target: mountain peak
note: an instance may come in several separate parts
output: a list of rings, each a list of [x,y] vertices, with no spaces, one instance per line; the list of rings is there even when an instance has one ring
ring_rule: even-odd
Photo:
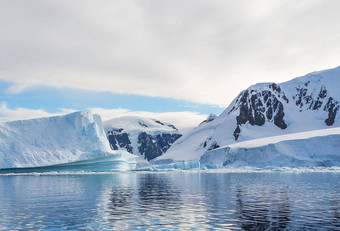
[[[279,84],[273,83],[259,83],[251,86],[240,93],[220,116],[211,123],[202,123],[196,128],[175,143],[162,158],[182,159],[182,155],[187,155],[186,160],[197,159],[207,151],[212,150],[218,147],[244,141],[278,135],[281,135],[340,126],[340,122],[338,114],[340,103],[340,67],[316,72]]]
[[[178,130],[174,125],[162,122],[156,119],[133,116],[126,116],[117,118],[104,122],[104,128],[112,150],[125,150],[130,153],[141,156],[148,160],[150,160],[165,153],[169,148],[181,135]]]

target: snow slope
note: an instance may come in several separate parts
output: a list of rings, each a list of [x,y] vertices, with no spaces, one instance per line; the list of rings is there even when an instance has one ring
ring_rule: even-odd
[[[111,149],[116,150],[125,150],[138,156],[143,156],[145,159],[150,160],[165,153],[168,149],[181,135],[178,131],[177,128],[170,124],[164,123],[154,119],[132,116],[128,116],[126,117],[120,117],[104,122],[104,128],[110,143]]]
[[[321,166],[325,167],[334,166],[340,166],[340,128],[331,128],[329,129],[325,129],[291,134],[251,140],[225,146],[205,153],[201,158],[201,165],[211,167],[238,167],[243,166],[264,167],[271,166],[288,167]]]
[[[300,132],[323,129],[340,126],[340,122],[338,112],[340,105],[340,67],[332,69],[313,73],[280,84],[270,83],[260,83],[252,86],[240,93],[226,109],[223,113],[216,118],[212,118],[201,124],[190,132],[176,141],[172,147],[162,156],[155,160],[164,160],[168,159],[175,160],[195,161],[199,160],[201,156],[207,152],[220,147],[231,144],[254,139]]]
[[[69,115],[27,120],[0,123],[0,169],[9,168],[39,167],[83,161],[112,156],[116,156],[121,159],[126,154],[113,155],[116,153],[111,150],[103,128],[101,119],[99,115],[93,115],[87,112],[76,112]]]

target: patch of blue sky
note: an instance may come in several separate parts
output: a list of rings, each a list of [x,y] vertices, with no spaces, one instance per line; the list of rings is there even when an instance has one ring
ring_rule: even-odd
[[[11,86],[11,83],[0,80],[0,102],[6,102],[8,107],[12,109],[19,107],[34,109],[42,109],[50,113],[54,113],[58,111],[62,108],[80,110],[86,110],[90,108],[102,108],[109,109],[122,108],[134,111],[167,112],[190,111],[194,111],[203,114],[210,114],[208,113],[220,114],[224,109],[217,106],[195,103],[189,101],[158,97],[151,97],[138,95],[122,94],[117,94],[110,92],[99,92],[69,88],[58,88],[42,86],[31,87],[18,94],[10,94],[6,93],[6,89]]]

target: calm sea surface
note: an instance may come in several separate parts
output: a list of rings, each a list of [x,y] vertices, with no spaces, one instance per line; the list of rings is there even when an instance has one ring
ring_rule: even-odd
[[[215,229],[226,230],[240,229],[245,230],[340,230],[340,173],[199,173],[140,173],[61,175],[30,175],[0,176],[0,230],[154,230],[211,230]]]

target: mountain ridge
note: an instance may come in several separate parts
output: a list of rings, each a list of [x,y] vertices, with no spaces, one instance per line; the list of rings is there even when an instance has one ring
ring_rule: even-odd
[[[248,140],[279,135],[340,126],[338,113],[340,105],[340,82],[336,80],[340,78],[340,67],[315,72],[281,83],[261,83],[255,84],[240,92],[239,94],[225,110],[216,118],[208,123],[201,124],[190,132],[181,138],[168,150],[166,154],[156,159],[162,159],[197,160],[206,152],[227,145]]]

